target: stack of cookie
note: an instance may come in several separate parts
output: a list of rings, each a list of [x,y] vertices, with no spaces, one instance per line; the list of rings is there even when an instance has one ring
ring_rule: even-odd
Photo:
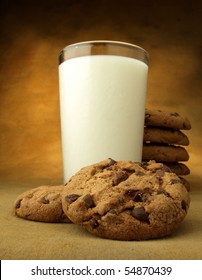
[[[190,172],[189,168],[182,162],[188,161],[189,155],[187,151],[184,146],[189,146],[189,140],[182,130],[191,130],[191,125],[188,119],[181,116],[177,113],[172,113],[164,112],[160,110],[154,110],[146,109],[145,116],[144,140],[143,147],[143,153],[142,157],[143,161],[154,160],[158,162],[161,162],[168,166],[171,170],[179,176],[188,175]]]

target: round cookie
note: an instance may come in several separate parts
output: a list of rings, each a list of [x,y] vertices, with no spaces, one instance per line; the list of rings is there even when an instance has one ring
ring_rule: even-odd
[[[160,163],[153,161],[146,163],[134,163],[130,161],[116,161],[109,159],[99,163],[83,168],[73,176],[65,186],[62,195],[62,203],[63,209],[67,216],[75,223],[81,225],[90,232],[100,237],[121,240],[143,240],[164,237],[174,232],[186,216],[189,206],[190,201],[188,192],[177,175],[171,172],[169,168]]]
[[[65,186],[42,186],[35,188],[29,190],[21,194],[17,197],[15,201],[14,208],[15,214],[19,217],[30,220],[44,222],[71,222],[64,213],[62,208],[61,197],[61,193],[64,187]]]
[[[144,143],[143,144],[142,159],[146,161],[151,160],[155,160],[161,162],[173,162],[184,161],[188,161],[189,157],[189,155],[185,148],[178,146],[162,144]]]
[[[160,110],[156,110],[146,109],[145,112],[145,125],[148,126],[153,126],[166,127],[174,129],[182,129],[187,130],[191,129],[191,125],[188,119],[179,115],[178,113],[174,112],[165,112]]]
[[[169,128],[151,127],[145,127],[144,130],[144,142],[163,143],[170,144],[185,145],[185,146],[189,145],[189,140],[187,136],[182,132],[180,130],[176,130]]]
[[[178,175],[188,175],[190,174],[190,170],[185,164],[178,162],[163,162],[163,164],[164,164],[170,168],[172,172],[176,173]]]

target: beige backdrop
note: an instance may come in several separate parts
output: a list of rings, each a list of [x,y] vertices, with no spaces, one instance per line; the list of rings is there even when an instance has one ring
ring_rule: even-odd
[[[16,188],[23,185],[24,189],[44,183],[53,184],[62,182],[62,163],[60,133],[58,81],[58,52],[68,44],[86,40],[103,39],[124,41],[139,45],[146,49],[150,55],[150,64],[148,84],[147,107],[175,111],[189,118],[192,124],[192,130],[187,133],[191,143],[187,149],[190,154],[188,165],[192,171],[189,177],[193,189],[201,187],[201,174],[202,166],[201,159],[202,145],[201,136],[202,123],[201,119],[202,105],[202,69],[201,65],[202,53],[202,26],[201,21],[202,5],[200,0],[196,1],[172,0],[168,1],[154,0],[147,1],[123,0],[87,0],[83,1],[65,0],[49,0],[45,1],[33,0],[25,1],[3,0],[1,11],[1,42],[0,46],[1,56],[0,63],[1,67],[0,78],[0,176],[2,180],[12,182],[12,186]]]

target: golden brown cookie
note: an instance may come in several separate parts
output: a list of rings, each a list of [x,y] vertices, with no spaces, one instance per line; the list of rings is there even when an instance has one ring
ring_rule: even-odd
[[[42,186],[35,188],[29,190],[21,194],[17,197],[15,201],[14,208],[15,214],[19,217],[30,220],[44,222],[71,222],[64,213],[62,208],[61,199],[61,193],[64,187],[65,186]]]
[[[169,168],[160,163],[153,161],[146,163],[134,163],[130,161],[116,161],[109,159],[99,163],[83,168],[73,176],[64,188],[62,195],[62,203],[63,209],[66,214],[73,222],[82,226],[90,232],[101,237],[122,240],[143,240],[163,237],[173,233],[179,226],[185,217],[188,211],[190,199],[187,191],[182,182],[177,175],[171,172]]]
[[[189,145],[189,140],[187,136],[182,132],[179,130],[175,130],[170,128],[152,127],[145,127],[144,130],[144,142],[163,143],[170,144],[185,145],[185,146]]]
[[[166,127],[179,130],[180,129],[188,130],[191,129],[191,125],[188,119],[182,116],[175,112],[167,112],[160,110],[156,110],[146,109],[145,114],[145,125],[148,126],[153,126]]]
[[[173,162],[184,161],[188,161],[189,157],[189,155],[185,148],[178,146],[162,144],[144,143],[143,145],[142,160],[145,161],[151,160],[155,160],[159,162]]]

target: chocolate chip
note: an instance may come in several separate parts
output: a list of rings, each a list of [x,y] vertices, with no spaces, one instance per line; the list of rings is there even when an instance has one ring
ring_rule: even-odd
[[[148,197],[148,195],[151,195],[152,193],[152,192],[149,188],[145,188],[144,190],[137,192],[136,196],[134,197],[134,201],[137,202],[139,202],[146,201]]]
[[[169,183],[169,185],[178,184],[176,183],[181,183],[180,179],[171,179]]]
[[[139,190],[130,189],[125,191],[125,195],[131,197],[133,200],[134,198],[139,191]]]
[[[50,201],[44,197],[41,199],[41,203],[44,204],[49,204]]]
[[[135,175],[140,176],[144,176],[145,174],[143,172],[139,171],[138,170],[135,174]]]
[[[113,165],[117,163],[116,161],[110,158],[108,158],[108,160],[105,165],[103,165],[98,168],[99,167],[95,168],[96,169],[92,171],[94,176],[96,173],[101,173],[105,170],[113,170]]]
[[[170,113],[171,116],[178,117],[180,115],[176,112],[172,113]]]
[[[102,169],[106,169],[104,168],[111,170],[113,166],[114,165],[118,162],[110,158],[108,158],[108,162],[107,162],[106,166],[102,167]]]
[[[147,194],[151,194],[151,190],[148,188],[147,188],[143,190],[127,190],[125,193],[125,195],[130,197],[133,201],[138,202],[142,202],[147,198],[145,197],[144,199],[144,195]]]
[[[16,209],[20,208],[22,199],[20,199],[16,202],[15,207]]]
[[[187,206],[185,201],[183,200],[182,199],[181,205],[182,209],[186,211],[187,210]]]
[[[68,203],[72,203],[77,200],[80,196],[77,194],[70,194],[72,195],[67,195],[65,198],[65,199]]]
[[[142,202],[142,197],[143,191],[135,190],[127,190],[125,193],[126,195],[130,197],[130,198],[136,202]]]
[[[117,163],[118,162],[112,159],[110,157],[109,160],[108,166],[111,166]]]
[[[125,172],[120,170],[121,171],[117,171],[119,172],[115,173],[113,180],[113,186],[115,186],[122,182],[123,181],[124,181],[130,176]]]
[[[168,197],[170,197],[170,194],[164,190],[163,189],[159,189],[157,192],[157,194],[162,194]]]
[[[69,185],[67,184],[69,183],[73,180],[72,179],[71,177],[64,185],[65,186]]]
[[[93,200],[91,195],[89,194],[88,194],[84,196],[83,199],[85,203],[87,209],[95,207],[95,204]]]
[[[140,192],[136,194],[133,200],[136,202],[142,202],[143,201],[142,198],[142,193]]]
[[[113,166],[118,162],[110,158],[108,158],[108,162],[109,161],[105,167],[104,168],[104,169],[108,170],[112,170],[115,168]]]
[[[149,214],[146,212],[144,207],[135,208],[135,206],[131,212],[131,215],[136,219],[140,221],[142,221],[148,223],[149,223]]]
[[[138,164],[145,170],[147,169],[148,163],[147,161],[142,161],[142,162]],[[144,174],[143,173],[143,175],[144,175]]]
[[[99,225],[98,221],[94,218],[92,218],[89,222],[90,226],[93,228],[97,228]]]
[[[165,175],[165,172],[162,168],[161,170],[157,170],[156,175],[157,176],[161,178]]]

